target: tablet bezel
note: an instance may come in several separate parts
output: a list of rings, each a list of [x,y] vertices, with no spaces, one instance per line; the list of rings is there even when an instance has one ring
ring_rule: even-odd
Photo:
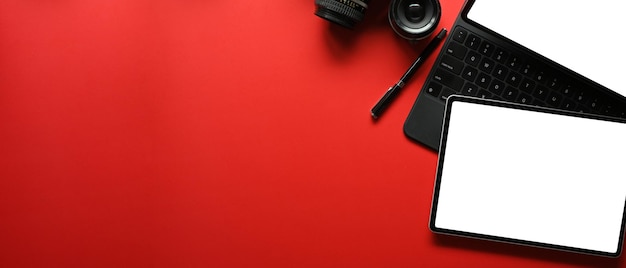
[[[622,218],[620,232],[617,249],[615,253],[592,250],[539,242],[475,233],[436,227],[435,223],[437,212],[438,199],[440,194],[441,178],[446,151],[448,131],[450,122],[451,108],[454,102],[465,102],[507,108],[561,115],[621,123],[626,123],[626,119],[609,117],[584,113],[574,112],[535,106],[525,105],[500,101],[477,98],[457,95],[451,95],[447,100],[445,108],[438,160],[436,177],[429,222],[429,228],[435,233],[460,236],[516,244],[567,251],[595,255],[611,257],[617,257],[621,255],[624,237],[624,230],[626,222],[626,201],[622,210]]]

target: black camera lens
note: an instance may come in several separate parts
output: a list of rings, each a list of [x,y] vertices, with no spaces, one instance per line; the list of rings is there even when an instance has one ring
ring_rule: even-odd
[[[389,19],[391,26],[396,33],[402,37],[409,40],[418,40],[426,38],[434,31],[437,26],[441,16],[441,8],[438,0],[394,0],[391,4],[389,10]]]
[[[315,3],[317,8],[315,14],[320,17],[348,28],[354,28],[355,25],[363,19],[366,9],[367,9],[369,0],[316,0]]]

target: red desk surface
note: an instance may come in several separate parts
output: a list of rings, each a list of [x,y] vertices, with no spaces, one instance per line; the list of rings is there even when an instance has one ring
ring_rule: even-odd
[[[0,267],[486,267],[533,267],[624,266],[621,258],[611,259],[431,234],[427,226],[437,157],[435,153],[408,140],[401,127],[433,62],[432,56],[378,122],[372,120],[368,112],[388,87],[397,81],[424,44],[413,45],[395,36],[386,19],[387,1],[373,0],[364,22],[354,32],[334,26],[314,15],[314,1],[136,0],[81,0],[36,1],[0,0]],[[462,5],[462,0],[442,0],[442,27],[450,27]]]

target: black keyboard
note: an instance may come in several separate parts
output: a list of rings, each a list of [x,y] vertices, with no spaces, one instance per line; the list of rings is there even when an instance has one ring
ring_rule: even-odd
[[[432,78],[424,89],[429,94],[444,102],[447,97],[453,94],[465,95],[554,108],[587,113],[626,118],[626,110],[622,102],[589,87],[585,86],[576,80],[538,61],[524,57],[484,40],[478,35],[470,32],[464,28],[457,26],[453,33],[452,39],[446,46],[440,62],[435,68]]]

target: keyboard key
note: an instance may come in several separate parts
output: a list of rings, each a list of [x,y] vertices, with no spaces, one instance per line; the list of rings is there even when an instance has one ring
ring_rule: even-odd
[[[440,65],[443,68],[455,74],[461,74],[464,64],[460,61],[448,55],[444,55],[442,58]]]
[[[508,52],[505,51],[499,48],[496,48],[495,51],[493,58],[495,61],[500,63],[505,64],[508,57]]]
[[[507,63],[508,67],[515,71],[519,69],[521,64],[522,64],[522,61],[519,56],[515,55],[511,55],[508,60]]]
[[[535,74],[534,79],[538,84],[543,84],[546,80],[546,75],[543,71],[539,71]]]
[[[588,94],[584,91],[579,91],[575,96],[575,101],[582,104],[586,104],[589,99],[589,98]]]
[[[466,66],[464,70],[463,69],[462,77],[467,80],[473,83],[478,73],[478,70],[470,66]]]
[[[563,109],[572,111],[575,110],[576,104],[576,103],[571,100],[567,98],[565,98],[562,103],[560,107],[561,108]]]
[[[464,43],[466,38],[468,34],[468,31],[461,27],[457,27],[453,35],[453,39],[456,41],[460,43]]]
[[[479,65],[478,68],[488,74],[490,74],[495,67],[495,62],[487,58],[484,58]]]
[[[575,111],[582,113],[589,113],[590,111],[590,109],[583,105],[579,104],[578,104],[575,109]]]
[[[529,95],[525,93],[521,93],[517,95],[516,101],[522,104],[532,104],[533,102],[533,98]]]
[[[461,92],[464,95],[473,96],[477,96],[478,92],[478,87],[475,85],[470,83],[466,83]]]
[[[617,117],[626,118],[626,110],[623,108],[620,109],[615,113],[619,116]]]
[[[493,72],[493,76],[496,77],[496,78],[504,81],[506,78],[508,73],[508,69],[504,66],[500,64],[498,64],[495,68]]]
[[[479,49],[479,52],[485,56],[490,58],[495,48],[494,45],[489,42],[485,41],[483,41]]]
[[[539,106],[543,107],[547,107],[545,103],[546,102],[541,101],[537,99],[534,99],[531,105]]]
[[[574,87],[571,85],[569,84],[561,88],[560,92],[564,95],[568,97],[570,97],[574,95],[576,91]]]
[[[537,89],[533,92],[533,96],[538,100],[543,102],[544,101],[545,101],[548,94],[548,89],[543,86],[540,86],[536,88]]]
[[[465,57],[468,50],[468,49],[460,44],[454,42],[450,42],[445,52],[451,55],[460,60],[463,60]]]
[[[475,50],[479,48],[481,41],[481,39],[476,36],[472,34],[470,34],[466,42],[465,43],[466,46],[470,48]]]
[[[481,89],[478,94],[477,97],[485,99],[493,99],[493,95],[487,91],[482,89]]]
[[[523,64],[520,70],[520,74],[521,73],[526,76],[531,77],[533,76],[535,71],[534,64],[530,63],[525,63],[527,64]]]
[[[562,96],[555,92],[550,92],[546,101],[547,104],[553,107],[559,107],[559,104],[560,106],[562,100]]]
[[[488,89],[489,91],[495,95],[496,95],[500,96],[504,90],[505,86],[504,82],[497,80],[494,79],[492,83],[490,85]]]
[[[619,115],[616,112],[616,111],[615,107],[613,103],[607,103],[604,107],[602,111],[602,113],[606,115],[613,116],[613,117]]]
[[[561,88],[562,85],[561,80],[560,78],[556,77],[552,77],[547,83],[549,88],[553,90],[557,90]]]
[[[506,100],[511,101],[515,101],[518,95],[519,95],[519,91],[516,89],[512,87],[508,86],[504,92],[505,93],[501,96]]]
[[[435,73],[433,77],[433,80],[438,82],[446,86],[451,88],[456,91],[460,91],[464,83],[464,80],[460,77],[449,72],[444,70],[438,69]]]
[[[527,93],[532,93],[535,87],[535,82],[527,78],[524,78],[521,83],[519,87],[521,90]]]
[[[427,89],[426,87],[426,92],[436,98],[438,98],[442,90],[442,86],[439,84],[432,82],[430,84],[429,82]]]
[[[522,78],[520,74],[515,72],[511,72],[508,76],[506,82],[515,87],[518,87],[521,82]]]
[[[470,51],[467,56],[465,60],[466,63],[472,66],[477,67],[482,57],[481,55],[476,52],[472,51]]]
[[[476,84],[479,86],[486,89],[489,87],[491,81],[491,77],[484,73],[480,73],[477,77]]]
[[[594,98],[593,100],[592,98],[588,105],[592,110],[597,111],[602,111],[603,109],[603,104],[602,99],[598,98]]]

